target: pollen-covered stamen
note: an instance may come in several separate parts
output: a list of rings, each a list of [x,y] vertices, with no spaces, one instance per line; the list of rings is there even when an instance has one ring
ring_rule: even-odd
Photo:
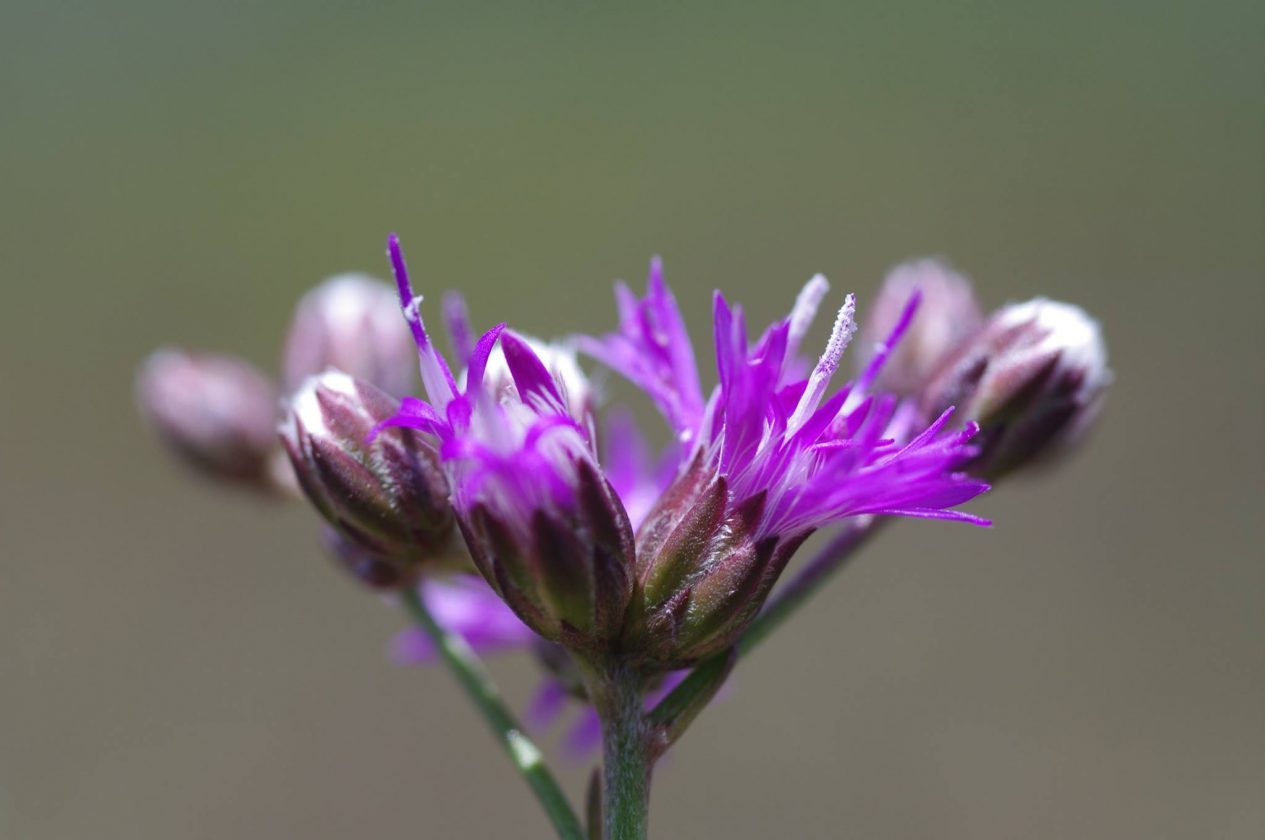
[[[419,365],[423,382],[429,397],[437,409],[443,410],[458,393],[455,381],[450,371],[430,341],[420,314],[421,295],[414,294],[409,278],[407,268],[397,234],[391,234],[388,238],[388,251],[403,313],[418,347]]]
[[[786,355],[788,359],[794,356],[808,331],[822,301],[829,290],[829,283],[824,275],[816,273],[805,285],[798,294],[790,315]]]
[[[787,434],[791,434],[801,426],[816,409],[821,402],[831,379],[838,367],[840,360],[856,329],[854,317],[855,311],[855,296],[849,294],[838,313],[827,345],[809,379],[803,394],[787,424]]]

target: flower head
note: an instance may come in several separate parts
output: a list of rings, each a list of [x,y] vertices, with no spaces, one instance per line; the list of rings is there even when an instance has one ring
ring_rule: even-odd
[[[714,308],[715,354],[719,383],[705,402],[701,395],[688,336],[657,262],[652,267],[646,297],[638,301],[620,290],[620,331],[599,340],[586,340],[584,348],[643,388],[653,398],[683,445],[680,473],[638,529],[634,596],[629,615],[627,643],[662,663],[681,664],[729,645],[754,615],[796,547],[817,528],[854,515],[899,515],[981,522],[977,517],[950,509],[984,491],[987,486],[956,471],[974,451],[969,444],[975,428],[948,429],[949,410],[924,429],[914,429],[912,408],[873,390],[874,382],[913,316],[919,301],[915,295],[858,380],[831,393],[830,385],[855,330],[853,297],[849,296],[838,311],[826,348],[806,377],[797,352],[829,285],[816,276],[803,289],[789,315],[771,325],[754,344],[749,342],[743,312],[717,293]]]
[[[606,647],[618,635],[631,589],[628,573],[633,543],[630,522],[614,490],[599,469],[585,383],[564,346],[547,349],[499,325],[483,335],[470,350],[463,383],[459,383],[426,331],[397,239],[392,236],[388,248],[406,318],[416,341],[427,401],[405,398],[399,413],[379,427],[406,426],[436,435],[451,485],[453,504],[476,566],[491,585],[529,626],[546,638],[580,650]]]

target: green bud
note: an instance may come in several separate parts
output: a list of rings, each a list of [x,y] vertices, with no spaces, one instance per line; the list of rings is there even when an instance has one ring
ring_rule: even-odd
[[[734,505],[725,478],[707,469],[700,458],[679,476],[641,526],[637,535],[636,582],[626,624],[623,646],[629,655],[659,670],[683,667],[731,645],[756,615],[781,570],[803,537],[784,542],[772,536],[757,542],[753,535],[765,503],[762,493]]]

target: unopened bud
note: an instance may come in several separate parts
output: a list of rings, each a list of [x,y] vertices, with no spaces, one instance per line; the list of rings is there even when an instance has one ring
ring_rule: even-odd
[[[270,488],[270,462],[277,449],[276,434],[277,398],[273,385],[249,363],[230,357],[166,349],[154,353],[143,363],[137,378],[137,397],[140,410],[158,434],[180,456],[210,476],[265,488]]]
[[[377,424],[397,414],[397,401],[372,386],[334,370],[308,380],[291,400],[280,433],[301,487],[321,514],[347,544],[362,550],[346,562],[354,568],[390,562],[399,567],[401,584],[411,579],[422,564],[445,560],[452,550],[453,514],[448,497],[448,489],[433,442],[424,434],[408,429],[386,429],[370,443],[366,440]],[[374,581],[385,576],[376,572],[360,575]],[[345,546],[339,556],[351,556]]]
[[[897,325],[912,295],[919,291],[921,300],[909,327],[884,364],[877,380],[878,389],[903,395],[917,395],[945,359],[966,339],[980,328],[984,320],[969,281],[940,259],[923,259],[900,264],[888,273],[872,306],[861,322],[861,332],[856,358],[862,369],[872,359],[877,349]]]
[[[619,635],[631,593],[629,570],[633,561],[633,537],[628,519],[611,486],[586,459],[576,464],[575,505],[570,509],[542,507],[527,511],[523,521],[507,518],[509,512],[480,502],[460,523],[476,567],[522,620],[545,639],[586,654],[607,651]]]
[[[1008,305],[994,314],[982,330],[949,360],[926,389],[923,406],[929,416],[956,405],[959,420],[977,422],[982,429],[976,440],[981,453],[967,470],[990,479],[1037,462],[1078,442],[1096,418],[1112,376],[1107,367],[1106,351],[1099,325],[1077,306],[1040,298],[1025,303]]]
[[[328,279],[310,291],[299,301],[292,320],[283,355],[283,383],[287,393],[295,393],[307,378],[330,368],[342,371],[396,396],[407,394],[413,389],[416,367],[416,348],[404,319],[400,317],[399,304],[394,289],[384,282],[359,274],[342,274]]]
[[[708,470],[700,460],[680,475],[637,531],[637,581],[626,624],[625,647],[661,670],[686,666],[701,658],[730,646],[757,614],[782,567],[805,537],[785,541],[772,536],[756,542],[753,535],[764,509],[763,493],[733,506],[725,478]]]

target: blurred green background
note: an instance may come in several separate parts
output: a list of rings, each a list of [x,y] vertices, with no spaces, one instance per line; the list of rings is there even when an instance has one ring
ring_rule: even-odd
[[[402,620],[320,557],[310,511],[241,498],[193,480],[164,457],[135,417],[131,372],[148,350],[167,342],[240,353],[272,371],[293,299],[325,275],[354,268],[384,273],[383,235],[399,230],[423,289],[462,288],[481,324],[501,318],[541,335],[612,325],[611,279],[640,281],[649,255],[661,252],[699,344],[706,347],[710,289],[721,285],[761,322],[781,314],[814,270],[866,300],[890,265],[911,255],[944,254],[973,278],[989,306],[1041,294],[1081,303],[1104,322],[1117,378],[1101,430],[1085,453],[1055,475],[1003,488],[972,507],[999,522],[993,531],[922,522],[896,528],[737,673],[730,696],[698,722],[656,778],[653,825],[658,838],[1258,838],[1265,835],[1265,567],[1261,555],[1265,206],[1265,5],[1246,2],[1035,2],[750,4],[5,2],[0,13],[0,560],[0,836],[7,838],[546,837],[545,822],[444,674],[394,668],[384,646]],[[497,663],[516,702],[532,689],[529,662]],[[566,783],[578,793],[587,768],[568,764]]]

